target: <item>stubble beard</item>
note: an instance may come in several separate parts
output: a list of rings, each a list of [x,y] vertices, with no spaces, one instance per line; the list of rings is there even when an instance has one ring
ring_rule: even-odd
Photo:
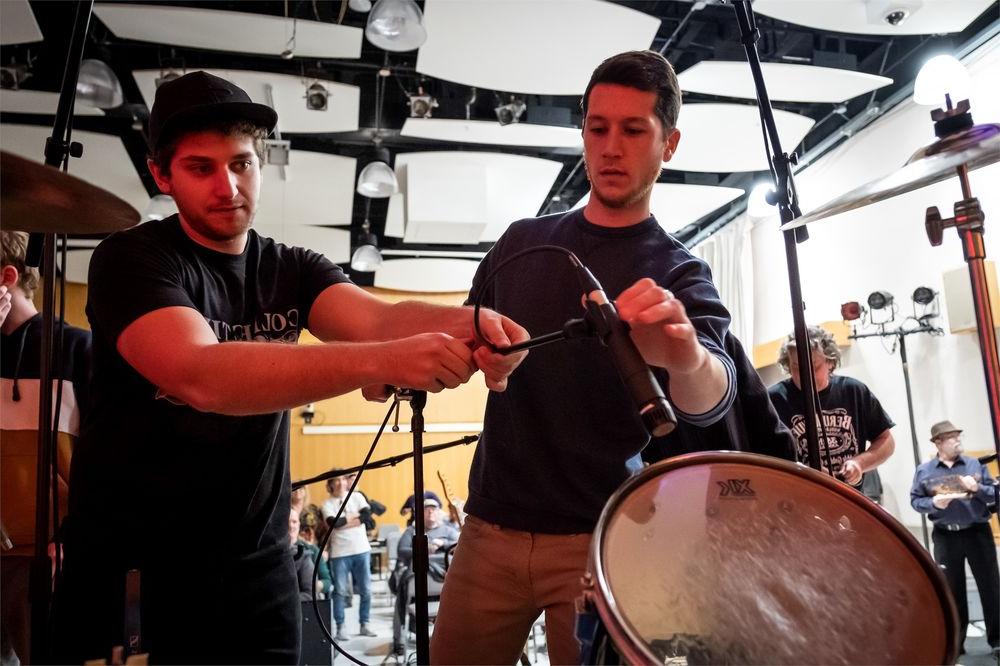
[[[631,190],[618,197],[608,197],[595,184],[595,180],[591,177],[589,165],[585,161],[586,174],[591,186],[591,196],[596,198],[601,204],[610,209],[623,209],[628,208],[648,197],[662,170],[662,166],[658,166],[645,175],[642,183]]]

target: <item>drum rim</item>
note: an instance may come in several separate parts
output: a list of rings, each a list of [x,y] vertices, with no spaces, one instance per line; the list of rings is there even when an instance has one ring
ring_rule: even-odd
[[[841,482],[819,471],[799,463],[754,453],[735,451],[710,451],[685,454],[654,463],[625,481],[609,498],[598,520],[590,548],[590,563],[595,582],[592,600],[616,648],[628,663],[658,663],[657,659],[632,625],[622,614],[618,604],[611,596],[601,552],[606,528],[616,510],[633,491],[648,480],[671,470],[696,465],[719,463],[744,463],[778,470],[807,478],[837,493],[873,516],[902,542],[928,576],[942,604],[946,622],[946,641],[945,654],[941,655],[941,664],[954,664],[958,657],[958,615],[956,605],[942,573],[930,554],[910,532],[883,508]]]

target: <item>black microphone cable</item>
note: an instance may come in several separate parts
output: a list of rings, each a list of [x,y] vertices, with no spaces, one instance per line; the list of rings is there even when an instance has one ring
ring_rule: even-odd
[[[318,581],[320,563],[334,529],[332,525],[341,519],[349,500],[359,483],[361,477],[374,452],[386,426],[393,412],[398,406],[399,400],[397,395],[393,401],[377,432],[362,464],[362,469],[358,471],[354,481],[333,519],[326,522],[331,523],[319,549],[313,572],[311,595],[315,614],[325,636],[339,653],[358,666],[368,666],[363,662],[358,660],[337,644],[323,616],[316,590]]]

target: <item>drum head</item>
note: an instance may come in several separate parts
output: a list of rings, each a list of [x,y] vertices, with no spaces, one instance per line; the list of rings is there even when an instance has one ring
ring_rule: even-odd
[[[598,526],[592,554],[597,586],[595,603],[613,641],[627,661],[652,663],[771,664],[952,664],[957,654],[955,610],[942,576],[924,549],[881,508],[839,482],[803,466],[752,454],[718,452],[685,456],[654,465],[626,483],[607,504]]]

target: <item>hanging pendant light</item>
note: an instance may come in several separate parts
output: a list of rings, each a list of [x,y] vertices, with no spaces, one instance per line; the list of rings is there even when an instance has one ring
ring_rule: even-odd
[[[121,106],[125,100],[120,82],[109,66],[100,60],[92,59],[86,59],[81,62],[77,86],[76,100],[91,107],[102,109],[111,109]]]
[[[371,201],[367,202],[366,214],[358,240],[359,244],[352,255],[350,266],[352,270],[364,272],[373,272],[381,266],[383,259],[378,247],[377,237],[372,233],[368,216]]]
[[[400,52],[412,51],[420,47],[426,40],[427,34],[422,22],[422,13],[414,0],[378,0],[369,13],[365,33],[366,38],[374,45],[387,51]]]
[[[363,168],[359,176],[356,191],[363,196],[370,198],[388,198],[399,191],[397,178],[393,169],[389,164],[390,156],[388,150],[378,145],[374,151],[375,159]]]

